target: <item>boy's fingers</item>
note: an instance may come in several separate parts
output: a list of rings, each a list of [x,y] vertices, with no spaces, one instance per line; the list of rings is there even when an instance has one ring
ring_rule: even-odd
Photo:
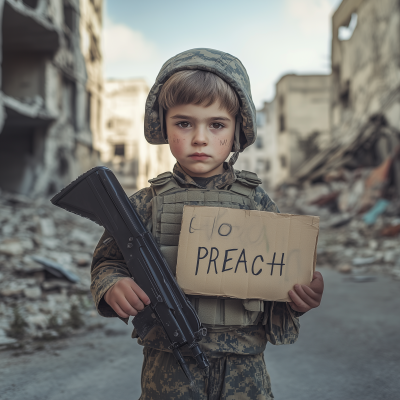
[[[314,294],[314,292],[308,286],[305,290],[305,285],[295,285],[295,290],[297,294],[306,304],[312,308],[318,307],[319,303],[318,301],[314,300],[313,296],[311,296],[307,293],[304,291],[307,290],[315,295]]]
[[[288,303],[293,310],[301,312],[301,310],[294,304],[296,303],[290,302]]]
[[[321,298],[321,294],[317,293],[312,289],[309,287],[305,285],[303,285],[301,286],[305,293],[314,300],[318,302],[319,302]]]
[[[134,308],[138,311],[139,311],[143,310],[145,306],[143,303],[134,291],[132,289],[126,293],[125,296],[128,303]]]
[[[112,306],[113,310],[122,318],[127,318],[130,316],[124,312],[117,303],[114,303]]]
[[[321,273],[317,271],[315,271],[313,275],[313,279],[310,285],[310,286],[315,292],[320,293],[322,294],[324,289],[324,283],[323,278]]]
[[[132,288],[134,292],[145,305],[146,305],[150,304],[150,300],[146,293],[137,285],[137,283],[132,280],[131,284],[131,288]]]
[[[136,316],[138,312],[128,301],[126,298],[122,298],[117,301],[117,303],[120,308],[123,312],[129,316]]]
[[[289,293],[289,295],[293,303],[300,309],[296,310],[299,311],[305,312],[309,310],[310,310],[310,306],[307,305],[298,295],[294,290],[290,290]]]

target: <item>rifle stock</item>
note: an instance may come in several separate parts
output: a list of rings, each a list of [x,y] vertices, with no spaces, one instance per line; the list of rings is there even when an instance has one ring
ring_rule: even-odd
[[[143,339],[157,323],[162,326],[166,335],[170,342],[170,348],[188,379],[193,384],[193,378],[179,349],[184,346],[188,346],[197,362],[199,368],[206,369],[209,365],[207,359],[197,343],[206,332],[199,319],[195,310],[178,285],[168,265],[152,235],[146,229],[118,181],[113,173],[107,167],[95,167],[79,177],[51,199],[52,204],[91,220],[102,226],[113,236],[125,259],[129,272],[138,284],[145,291],[152,303],[144,308],[132,321],[139,335]]]

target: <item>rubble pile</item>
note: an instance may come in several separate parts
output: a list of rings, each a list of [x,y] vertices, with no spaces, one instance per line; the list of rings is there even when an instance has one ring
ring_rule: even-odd
[[[24,196],[0,192],[0,349],[34,339],[52,339],[69,335],[72,330],[99,323],[90,294],[90,266],[93,250],[102,232],[102,228],[94,223],[55,207],[46,199],[32,200]]]
[[[373,117],[356,137],[343,144],[334,143],[330,148],[313,158],[302,167],[293,180],[280,187],[276,194],[275,198],[282,212],[320,216],[320,226],[321,230],[318,245],[318,264],[330,264],[344,273],[364,273],[370,271],[385,271],[400,280],[400,133],[389,127],[383,117]]]

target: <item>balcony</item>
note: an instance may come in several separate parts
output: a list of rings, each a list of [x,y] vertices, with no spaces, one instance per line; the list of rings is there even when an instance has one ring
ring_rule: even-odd
[[[56,26],[46,17],[43,12],[39,12],[34,6],[38,7],[35,1],[28,1],[22,2],[14,0],[6,0],[4,4],[2,27],[3,35],[3,52],[36,52],[53,53],[60,47],[60,33]]]

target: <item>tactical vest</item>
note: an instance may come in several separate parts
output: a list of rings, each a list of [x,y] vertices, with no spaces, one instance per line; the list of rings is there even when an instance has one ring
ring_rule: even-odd
[[[184,205],[190,205],[255,210],[256,205],[253,199],[256,187],[261,183],[256,174],[246,171],[236,172],[237,180],[227,189],[181,188],[173,177],[172,172],[166,172],[149,181],[154,195],[152,202],[152,220],[153,228],[152,233],[174,275],[176,274],[176,269],[179,237]],[[259,324],[264,308],[263,300],[245,300],[219,297],[188,296],[197,312],[202,323],[209,325],[237,325],[242,326]]]

